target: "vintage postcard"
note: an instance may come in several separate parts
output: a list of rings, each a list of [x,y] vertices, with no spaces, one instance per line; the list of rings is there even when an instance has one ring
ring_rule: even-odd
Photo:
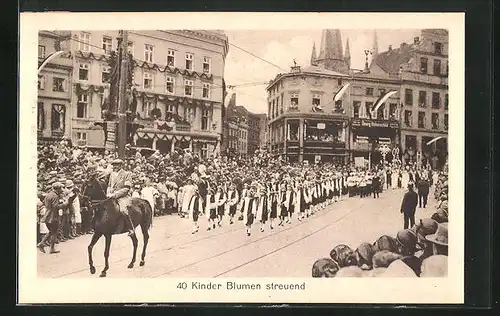
[[[21,13],[20,73],[19,250],[18,263],[19,303],[170,303],[193,302],[259,303],[463,303],[464,297],[464,39],[464,13],[61,13]]]

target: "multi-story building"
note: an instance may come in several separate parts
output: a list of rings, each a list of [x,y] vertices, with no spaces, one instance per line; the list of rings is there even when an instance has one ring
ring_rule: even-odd
[[[268,148],[268,130],[267,115],[265,114],[258,114],[259,120],[259,149],[263,150],[267,150]]]
[[[72,77],[73,61],[67,53],[54,58],[48,59],[51,54],[62,49],[65,49],[70,37],[70,32],[54,31],[40,31],[39,36],[38,51],[39,67],[47,58],[47,62],[38,75],[38,101],[37,122],[38,140],[39,142],[72,138],[71,131],[71,116],[69,115],[71,110]],[[73,135],[77,138],[82,135]]]
[[[383,158],[383,149],[391,149],[384,153],[387,160],[392,160],[395,154],[404,161],[416,161],[420,155],[419,163],[429,160],[439,167],[443,165],[447,153],[446,136],[448,125],[448,107],[447,64],[448,34],[446,30],[423,30],[421,39],[416,38],[413,44],[404,43],[398,48],[394,49],[390,46],[388,50],[379,54],[376,33],[372,49],[368,52],[365,69],[356,71],[350,68],[349,41],[342,55],[342,42],[339,30],[324,30],[319,58],[313,45],[311,66],[304,68],[293,66],[290,73],[279,75],[267,86],[270,148],[275,155],[284,155],[291,161],[336,161],[353,162],[356,157],[363,157],[375,164]],[[438,136],[443,137],[428,147],[427,142]],[[374,57],[368,64],[368,53]],[[427,69],[432,61],[432,73]]]
[[[133,58],[133,93],[128,97],[135,99],[136,108],[132,109],[140,119],[136,121],[144,127],[137,130],[134,136],[135,145],[148,147],[170,153],[175,147],[184,148],[191,148],[195,153],[205,157],[220,150],[222,127],[221,109],[223,101],[223,78],[225,59],[228,52],[227,38],[222,31],[184,30],[152,31],[129,31],[128,46]],[[73,140],[84,139],[90,144],[103,144],[103,131],[95,129],[95,123],[102,121],[102,111],[108,102],[110,76],[114,75],[110,67],[110,53],[117,48],[119,33],[115,31],[102,31],[78,32],[72,31],[71,51],[73,58],[73,69],[70,92],[72,101],[67,113],[71,120]]]
[[[247,111],[249,113],[247,114],[248,120],[248,138],[247,142],[248,146],[248,154],[250,157],[255,154],[255,152],[259,149],[260,141],[260,119],[259,114],[255,114],[251,112]]]
[[[306,159],[311,163],[322,161],[327,162],[336,161],[344,163],[348,153],[346,145],[348,114],[342,103],[333,101],[335,95],[346,84],[349,77],[347,73],[349,66],[349,46],[346,47],[345,57],[338,45],[341,41],[339,32],[332,30],[324,30],[321,45],[319,57],[316,58],[315,48],[311,59],[311,66],[303,68],[297,65],[292,67],[290,73],[279,74],[269,84],[266,89],[268,93],[268,116],[270,147],[271,153],[275,155],[283,155],[291,162],[301,162]],[[341,66],[339,71],[330,68]]]
[[[232,158],[246,158],[248,153],[248,128],[249,130],[248,121],[248,112],[243,106],[236,106],[236,94],[233,93],[228,101],[225,112],[224,131],[224,135],[223,154],[224,154]]]
[[[437,167],[442,167],[446,160],[448,144],[447,145],[448,121],[448,31],[440,29],[423,29],[420,37],[415,38],[412,45],[403,44],[399,51],[398,58],[401,62],[391,67],[401,68],[401,102],[402,106],[401,125],[401,143],[403,150],[403,160],[417,161],[417,156],[421,155],[423,164],[428,160]],[[443,137],[430,145],[426,143],[439,136]]]

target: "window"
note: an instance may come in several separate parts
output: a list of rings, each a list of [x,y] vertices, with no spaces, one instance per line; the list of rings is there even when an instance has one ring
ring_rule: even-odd
[[[372,118],[372,114],[371,114],[372,112],[373,102],[365,102],[365,110],[366,116],[370,119]]]
[[[174,113],[178,112],[176,110],[176,106],[173,104],[166,104],[166,107],[165,108],[167,113]]]
[[[384,89],[379,89],[379,96],[383,96],[386,92],[386,90]]]
[[[426,122],[425,123],[426,119],[425,112],[420,111],[418,114],[418,128],[425,128]]]
[[[353,117],[355,118],[359,118],[360,116],[360,110],[361,102],[359,101],[354,101],[353,104]]]
[[[46,46],[40,45],[38,47],[38,57],[41,58],[45,58],[45,47]]]
[[[321,101],[321,96],[318,94],[313,94],[312,100],[312,104],[315,105],[320,105]]]
[[[88,112],[88,95],[87,93],[83,93],[78,96],[77,107],[77,118],[87,118]]]
[[[61,104],[52,104],[51,128],[52,132],[64,133],[65,127],[65,106]]]
[[[341,86],[342,84],[342,79],[338,79],[337,82],[338,86]]]
[[[448,121],[449,119],[448,114],[444,114],[444,129],[447,130],[448,130],[449,126],[448,127],[449,122]]]
[[[201,156],[203,159],[207,159],[208,157],[208,144],[206,143],[202,143],[201,148]]]
[[[405,105],[413,106],[413,90],[409,89],[405,89]]]
[[[193,81],[191,80],[184,80],[184,95],[187,96],[193,96]]]
[[[78,74],[79,80],[85,81],[88,81],[89,79],[89,64],[80,64],[79,67],[79,76]]]
[[[439,92],[433,92],[432,95],[432,108],[437,109],[441,108],[440,107],[440,96]]]
[[[406,127],[412,127],[412,122],[413,120],[412,115],[412,111],[408,110],[405,110],[404,121]]]
[[[437,113],[432,113],[431,117],[432,129],[434,130],[438,130],[439,128],[439,114]]]
[[[44,90],[45,88],[45,76],[41,75],[42,76],[38,76],[38,89],[40,90]]]
[[[90,33],[82,32],[79,35],[79,50],[82,51],[86,52],[90,51]]]
[[[106,52],[104,53],[109,54],[112,50],[112,38],[107,36],[103,36],[102,39],[102,49]]]
[[[290,103],[292,107],[297,107],[298,105],[299,99],[299,95],[297,94],[292,94],[290,98]]]
[[[104,83],[109,83],[110,77],[110,66],[105,66],[103,65],[101,69],[101,82]]]
[[[78,142],[79,141],[86,141],[87,139],[87,133],[83,132],[77,132],[76,134]]]
[[[166,79],[166,92],[169,94],[173,94],[174,92],[175,81],[173,77],[167,76]]]
[[[377,119],[385,119],[385,103],[383,104],[378,107],[376,115],[377,115]]]
[[[211,69],[211,59],[208,57],[204,57],[203,62],[203,72],[206,73],[210,73]]]
[[[153,63],[154,46],[153,45],[145,44],[144,53],[144,59],[146,62]]]
[[[434,42],[434,53],[437,54],[441,55],[442,53],[442,43],[438,42]]]
[[[170,67],[175,67],[175,51],[172,49],[168,49],[167,60],[167,65]]]
[[[53,80],[53,91],[58,92],[63,92],[65,91],[64,87],[65,81],[63,78],[54,77]]]
[[[420,72],[426,74],[428,73],[428,59],[426,58],[420,58]]]
[[[153,88],[153,77],[151,73],[147,72],[145,72],[143,76],[143,88],[147,90],[152,90]]]
[[[148,116],[150,115],[151,109],[152,111],[155,107],[153,102],[151,101],[144,101],[142,104],[142,112]]]
[[[44,130],[45,126],[45,117],[44,106],[43,102],[38,102],[37,107],[38,114],[37,117],[37,130],[40,131]]]
[[[207,83],[203,83],[202,98],[209,99],[210,97],[210,85]]]
[[[208,124],[209,114],[209,110],[207,109],[203,109],[202,112],[202,124],[201,129],[204,130],[208,130]]]
[[[394,120],[398,119],[397,106],[397,104],[393,103],[392,102],[389,106],[389,119]]]
[[[446,63],[446,76],[450,75],[449,74],[449,65],[447,61]]]
[[[444,107],[445,110],[448,110],[448,94],[445,94]]]
[[[366,95],[371,96],[373,96],[374,90],[373,88],[366,88]]]
[[[193,70],[193,54],[191,53],[186,53],[185,58],[185,69],[189,70]]]
[[[426,107],[426,91],[419,91],[419,98],[418,102],[420,107]]]
[[[435,75],[439,75],[437,76],[441,75],[441,61],[436,59],[435,59],[433,63],[433,74]]]
[[[134,55],[134,46],[133,42],[128,42],[128,46],[127,49],[128,53],[132,55],[133,57]]]

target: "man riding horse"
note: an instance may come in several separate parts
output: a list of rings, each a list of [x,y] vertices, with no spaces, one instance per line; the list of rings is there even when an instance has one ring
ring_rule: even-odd
[[[132,177],[131,173],[123,169],[123,161],[120,159],[114,159],[112,163],[113,170],[110,175],[106,195],[109,198],[115,198],[117,201],[119,206],[119,210],[126,218],[125,222],[126,228],[129,232],[129,237],[135,234],[134,226],[130,217],[128,207],[130,206],[131,200],[130,196],[128,194],[131,189],[132,185]]]

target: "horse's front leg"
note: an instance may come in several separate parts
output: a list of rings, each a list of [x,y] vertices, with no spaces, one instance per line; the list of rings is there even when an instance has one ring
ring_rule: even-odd
[[[112,236],[111,234],[106,234],[105,237],[105,249],[104,254],[105,262],[105,266],[102,272],[101,273],[100,277],[106,277],[108,269],[109,269],[109,258],[110,248]]]
[[[91,274],[95,274],[96,270],[93,264],[92,253],[93,248],[102,235],[103,234],[95,232],[92,237],[91,241],[88,247],[88,257],[89,261],[90,271]]]
[[[128,266],[129,269],[133,268],[134,264],[136,260],[136,255],[138,244],[138,240],[135,234],[134,234],[130,236],[132,241],[133,247],[133,254],[132,259]]]

